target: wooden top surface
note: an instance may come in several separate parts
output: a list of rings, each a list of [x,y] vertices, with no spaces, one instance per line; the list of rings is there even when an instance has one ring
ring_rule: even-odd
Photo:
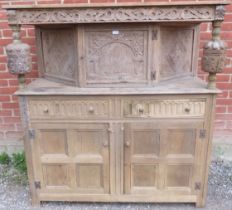
[[[178,2],[158,2],[138,3],[93,3],[85,4],[87,3],[71,4],[62,4],[64,5],[58,4],[50,4],[30,5],[11,5],[3,6],[4,9],[44,9],[49,8],[47,9],[58,8],[71,8],[90,7],[133,7],[152,6],[167,6],[196,5],[225,5],[230,3],[227,1],[210,1],[198,2],[190,1],[188,2],[184,1],[180,1]]]
[[[177,79],[159,83],[153,87],[139,87],[123,88],[119,87],[111,88],[82,88],[64,85],[59,83],[54,82],[41,78],[37,79],[30,84],[25,88],[17,91],[15,95],[149,95],[172,94],[214,94],[222,92],[218,89],[212,90],[206,88],[206,83],[197,78],[187,77],[185,78]]]

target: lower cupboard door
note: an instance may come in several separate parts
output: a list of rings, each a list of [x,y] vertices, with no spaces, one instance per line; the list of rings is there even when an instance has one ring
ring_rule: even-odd
[[[71,192],[85,194],[110,194],[109,186],[110,180],[109,160],[110,156],[109,152],[110,144],[110,140],[108,132],[108,124],[53,124],[34,124],[35,132],[35,140],[33,145],[33,149],[35,157],[35,178],[37,182],[41,187],[40,192],[49,193],[66,193]]]
[[[202,178],[201,170],[203,164],[201,158],[204,148],[204,141],[200,137],[200,131],[202,131],[203,123],[193,121],[161,122],[154,123],[129,123],[125,124],[124,139],[124,193],[129,194],[150,194],[154,195],[154,193],[169,195],[186,194],[196,195],[199,192]]]

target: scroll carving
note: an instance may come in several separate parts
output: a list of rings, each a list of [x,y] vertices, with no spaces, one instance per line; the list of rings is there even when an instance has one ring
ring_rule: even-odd
[[[8,13],[10,24],[29,24],[64,23],[83,23],[106,22],[138,22],[175,21],[207,21],[214,20],[215,15],[222,17],[221,9],[215,12],[215,6],[207,6],[203,7],[195,6],[183,6],[161,7],[150,7],[133,7],[101,8],[86,8],[64,9],[60,9],[56,8],[52,9],[32,9],[28,10],[24,9],[18,10],[9,10]]]

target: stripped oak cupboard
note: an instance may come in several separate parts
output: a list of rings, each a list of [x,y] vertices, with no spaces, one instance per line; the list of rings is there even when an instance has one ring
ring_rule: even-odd
[[[7,8],[9,19],[13,32],[14,42],[7,47],[8,66],[11,73],[18,74],[21,89],[15,93],[19,96],[23,125],[25,132],[25,148],[27,159],[29,181],[33,205],[38,204],[42,201],[81,201],[104,202],[191,202],[200,207],[205,205],[213,126],[213,117],[216,94],[220,91],[214,88],[215,75],[223,69],[223,53],[225,49],[219,38],[220,27],[224,14],[224,2],[204,3],[189,5],[165,3],[155,4],[121,5],[69,6],[55,6],[49,5],[32,7],[22,6],[12,6]],[[26,87],[24,74],[30,71],[31,63],[29,47],[21,42],[19,34],[20,25],[35,25],[38,62],[40,77]],[[208,89],[206,83],[195,77],[198,64],[199,28],[200,22],[213,22],[213,37],[205,49],[203,67],[209,74]],[[212,48],[218,41],[220,48]]]

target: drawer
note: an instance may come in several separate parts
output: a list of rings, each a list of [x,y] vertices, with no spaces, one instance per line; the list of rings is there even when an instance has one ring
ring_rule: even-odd
[[[77,99],[61,98],[63,99],[55,98],[50,98],[48,99],[33,99],[29,100],[29,111],[31,119],[42,119],[40,118],[49,119],[72,119],[96,119],[94,118],[100,119],[104,119],[109,117],[109,112],[110,114],[109,107],[109,100],[105,99]]]
[[[139,99],[133,99],[131,100],[124,100],[123,103],[123,116],[127,118],[132,118],[136,117],[143,118],[158,118],[183,117],[203,117],[205,113],[205,109],[206,99],[175,99],[165,100],[153,99],[149,100]]]

